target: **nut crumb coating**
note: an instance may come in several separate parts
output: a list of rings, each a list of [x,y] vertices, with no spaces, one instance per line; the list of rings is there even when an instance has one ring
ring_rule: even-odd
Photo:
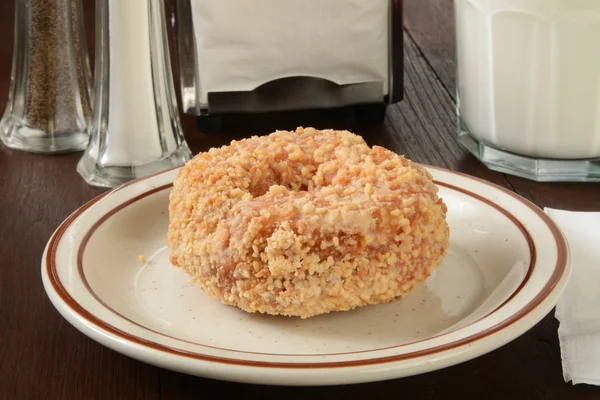
[[[174,183],[169,205],[170,221],[167,240],[172,264],[183,269],[210,296],[246,311],[305,318],[334,311],[343,311],[370,304],[389,302],[408,293],[428,277],[441,262],[449,245],[449,230],[446,220],[447,207],[437,195],[437,189],[426,169],[380,146],[369,147],[360,136],[344,131],[299,128],[295,131],[277,131],[267,136],[244,139],[197,155],[181,169]]]

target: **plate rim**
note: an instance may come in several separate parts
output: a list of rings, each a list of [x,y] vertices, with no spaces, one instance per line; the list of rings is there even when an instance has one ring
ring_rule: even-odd
[[[227,358],[215,355],[197,353],[154,342],[124,331],[99,318],[73,298],[62,284],[57,269],[56,251],[63,234],[79,216],[95,204],[111,194],[133,184],[150,179],[158,175],[169,173],[180,168],[174,168],[136,179],[99,195],[87,202],[76,210],[60,224],[49,240],[42,259],[42,271],[46,291],[52,290],[69,312],[85,323],[94,325],[93,329],[115,336],[131,344],[139,345],[151,350],[166,352],[172,355],[199,361],[210,362],[246,367],[297,369],[323,369],[345,367],[363,367],[408,360],[451,351],[468,344],[477,343],[482,339],[498,333],[528,315],[552,295],[561,281],[563,289],[570,272],[569,253],[568,244],[560,229],[551,218],[532,202],[505,188],[491,182],[466,174],[438,167],[420,164],[425,167],[479,182],[501,191],[525,205],[539,217],[552,234],[557,250],[556,263],[549,278],[540,291],[526,304],[496,324],[484,330],[475,332],[461,339],[408,353],[362,359],[322,362],[277,362]],[[478,194],[445,182],[443,185],[459,191],[496,208],[511,219],[523,233],[530,247],[535,245],[529,241],[531,234],[515,216],[507,210]],[[146,190],[141,194],[134,196],[114,208],[118,211],[138,197],[145,197],[169,187],[171,183]],[[527,282],[526,277],[509,298],[493,311],[478,320],[487,318],[512,299]],[[108,212],[98,218],[94,225],[99,225],[101,220],[115,213]],[[526,276],[531,274],[535,264],[534,253]],[[396,348],[402,345],[366,351],[371,352]],[[48,294],[55,307],[59,308],[52,296]],[[266,356],[271,356],[265,353],[257,353]],[[50,286],[46,287],[46,279]]]

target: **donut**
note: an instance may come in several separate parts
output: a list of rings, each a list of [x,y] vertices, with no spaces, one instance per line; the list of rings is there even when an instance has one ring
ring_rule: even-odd
[[[198,154],[179,171],[169,197],[169,224],[167,238],[171,263],[185,271],[209,296],[245,311],[306,318],[335,311],[347,311],[361,306],[389,302],[406,295],[429,276],[441,262],[449,244],[449,230],[446,220],[447,207],[437,195],[438,190],[427,170],[394,152],[378,146],[369,147],[361,137],[347,131],[299,128],[294,131],[278,131],[262,137],[255,136]]]

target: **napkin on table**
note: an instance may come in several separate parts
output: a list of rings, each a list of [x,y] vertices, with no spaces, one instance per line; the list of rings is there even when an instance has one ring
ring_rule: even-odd
[[[571,251],[572,273],[570,280],[556,307],[555,315],[560,323],[558,331],[561,350],[563,373],[566,382],[570,381],[574,384],[582,383],[600,385],[600,212],[573,212],[546,208],[545,212],[556,222],[566,236]]]

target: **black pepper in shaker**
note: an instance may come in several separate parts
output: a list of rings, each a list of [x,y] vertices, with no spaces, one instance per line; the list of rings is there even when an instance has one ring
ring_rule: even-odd
[[[15,33],[10,91],[6,111],[0,123],[0,138],[5,145],[11,148],[25,151],[49,153],[84,150],[89,138],[87,130],[91,115],[91,108],[90,104],[91,76],[83,21],[81,0],[16,0],[15,17]]]

